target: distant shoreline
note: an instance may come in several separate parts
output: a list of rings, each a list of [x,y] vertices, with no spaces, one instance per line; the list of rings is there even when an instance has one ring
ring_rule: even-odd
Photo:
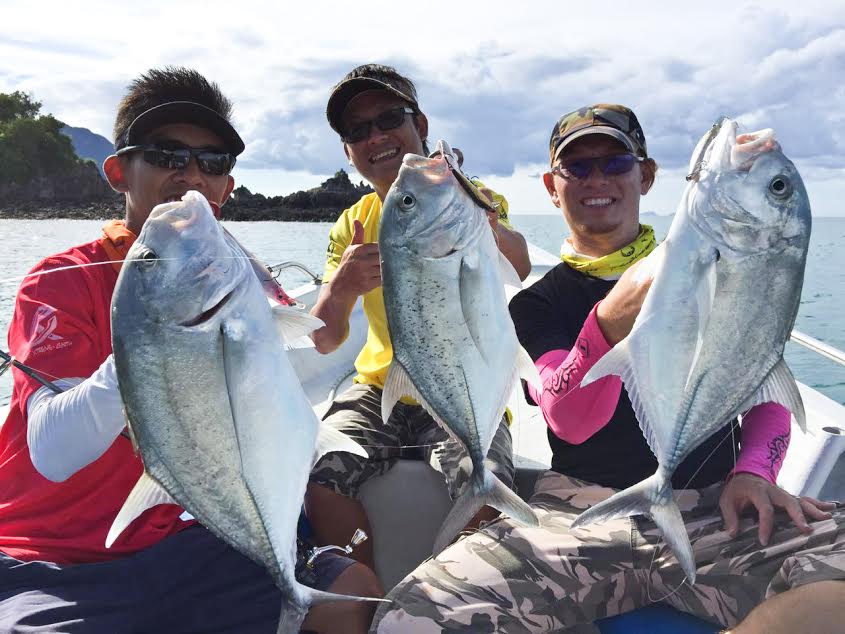
[[[364,183],[352,184],[345,171],[339,170],[335,174],[317,187],[304,191],[298,191],[286,196],[265,196],[259,193],[253,193],[243,186],[236,188],[221,209],[223,220],[268,221],[335,222],[343,211],[374,190]],[[16,195],[14,200],[0,198],[0,219],[76,219],[107,220],[125,217],[125,197],[110,190],[106,193],[74,200],[71,194],[78,193],[72,180],[68,183],[47,183],[31,188],[35,193],[30,197]],[[48,190],[52,198],[37,194]],[[95,176],[98,183],[101,177]]]
[[[0,220],[8,219],[25,220],[53,220],[60,219],[83,220],[101,220],[122,219],[125,215],[125,200],[121,197],[113,201],[107,201],[80,204],[76,203],[63,204],[51,201],[42,205],[34,202],[23,202],[19,204],[6,203],[0,206]],[[344,209],[288,209],[280,208],[253,210],[239,208],[236,204],[230,203],[222,207],[222,220],[232,221],[323,222],[334,222]]]

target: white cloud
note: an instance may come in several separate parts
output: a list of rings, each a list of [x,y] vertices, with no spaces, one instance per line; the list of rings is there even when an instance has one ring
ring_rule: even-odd
[[[680,5],[663,0],[644,4],[567,5],[532,0],[465,3],[431,1],[412,8],[384,0],[351,4],[317,0],[306,3],[163,1],[119,5],[103,0],[79,2],[4,0],[0,40],[0,91],[27,90],[59,119],[110,136],[115,106],[128,82],[148,68],[168,64],[191,65],[219,83],[235,103],[235,122],[248,144],[235,175],[252,189],[269,194],[288,193],[297,174],[325,175],[347,166],[339,141],[324,119],[325,100],[332,85],[356,64],[373,61],[392,64],[416,79],[433,138],[442,135],[464,150],[470,170],[496,183],[522,211],[538,211],[545,192],[530,189],[526,175],[544,167],[550,128],[561,113],[595,101],[621,101],[634,107],[646,131],[651,153],[664,168],[662,178],[668,192],[683,188],[669,179],[682,172],[694,143],[720,113],[735,117],[748,128],[774,127],[787,153],[799,162],[817,208],[837,212],[834,200],[845,200],[845,182],[824,176],[845,169],[845,3],[814,0],[738,4],[727,0]],[[658,211],[672,211],[674,203],[657,195],[661,182],[645,201],[660,199]]]

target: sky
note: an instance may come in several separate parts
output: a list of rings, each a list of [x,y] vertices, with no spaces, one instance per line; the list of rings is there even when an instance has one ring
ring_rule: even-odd
[[[809,192],[814,216],[845,216],[845,0],[796,0],[679,2],[650,1],[597,3],[520,1],[454,2],[279,2],[149,1],[141,2],[0,0],[0,92],[26,91],[43,104],[42,110],[73,126],[86,127],[110,139],[116,105],[130,81],[148,68],[175,65],[191,66],[217,82],[235,104],[234,123],[248,146],[234,170],[235,181],[256,192],[274,196],[313,187],[342,167],[359,180],[325,118],[325,105],[332,86],[357,64],[374,62],[390,64],[416,81],[421,107],[430,121],[430,141],[443,138],[464,151],[466,170],[509,198],[511,213],[556,213],[540,180],[548,165],[548,139],[559,115],[596,102],[624,103],[636,111],[647,137],[649,153],[660,165],[657,183],[641,204],[642,211],[673,213],[681,194],[692,148],[719,115],[731,116],[747,131],[772,127],[786,154],[797,164]]]

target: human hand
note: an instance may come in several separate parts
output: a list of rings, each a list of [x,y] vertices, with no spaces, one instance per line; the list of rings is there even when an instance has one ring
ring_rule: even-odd
[[[331,282],[334,292],[356,297],[365,294],[381,285],[380,260],[379,248],[377,243],[364,243],[364,228],[360,221],[355,219],[354,223],[352,240],[343,253],[341,260]]]
[[[810,497],[795,497],[779,487],[756,475],[749,473],[736,473],[724,486],[719,502],[720,509],[725,523],[725,529],[732,538],[737,536],[739,524],[739,514],[751,504],[756,508],[759,520],[758,533],[759,542],[763,546],[768,544],[773,529],[775,508],[780,508],[786,511],[794,523],[803,534],[813,532],[805,517],[815,520],[822,520],[831,518],[830,510],[836,508],[836,502],[822,502]]]
[[[643,276],[637,272],[646,260],[639,260],[626,270],[608,294],[598,306],[596,314],[597,321],[609,345],[613,346],[626,337],[630,332],[653,280],[653,275]]]

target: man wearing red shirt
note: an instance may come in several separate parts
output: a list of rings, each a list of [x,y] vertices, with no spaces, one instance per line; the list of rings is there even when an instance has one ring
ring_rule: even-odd
[[[122,260],[155,205],[180,199],[189,190],[197,190],[213,203],[225,204],[235,184],[230,172],[245,145],[230,123],[231,104],[217,86],[192,69],[170,68],[150,71],[133,82],[119,106],[114,129],[116,152],[103,163],[111,187],[126,195],[126,220],[106,223],[101,238],[42,260],[21,285],[8,335],[11,355],[66,390],[59,395],[21,372],[15,372],[10,414],[0,430],[0,631],[122,632],[133,631],[203,631],[274,632],[279,615],[280,595],[268,573],[217,538],[173,504],[152,507],[128,527],[109,550],[105,546],[107,532],[144,468],[124,430],[126,424],[111,354],[110,303]],[[368,569],[343,557],[323,555],[301,581],[318,589],[349,594],[380,595],[377,579]],[[355,603],[336,603],[313,609],[304,626],[325,632],[342,623],[346,631],[366,631],[371,608]]]

